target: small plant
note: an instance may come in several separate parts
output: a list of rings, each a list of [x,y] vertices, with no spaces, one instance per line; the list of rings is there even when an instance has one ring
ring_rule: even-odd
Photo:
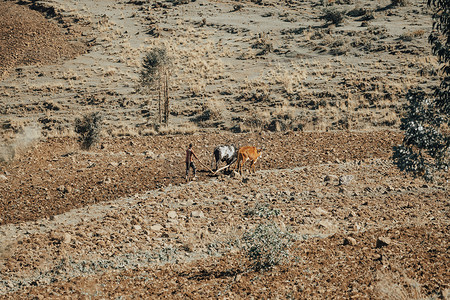
[[[260,224],[254,229],[244,233],[242,241],[243,241],[243,248],[250,261],[250,268],[256,271],[267,270],[286,261],[289,256],[289,248],[292,244],[294,240],[293,236],[290,233],[282,231],[276,223],[272,221]]]
[[[268,203],[257,203],[254,208],[249,209],[244,212],[244,215],[249,216],[256,216],[268,219],[269,218],[275,216],[279,216],[280,214],[280,210],[271,208]]]
[[[102,118],[99,112],[93,112],[93,113],[83,116],[83,118],[75,118],[75,132],[79,134],[79,141],[83,149],[90,149],[93,145],[99,141],[100,137],[101,126]]]
[[[233,12],[240,11],[244,6],[241,4],[237,4],[233,5]]]
[[[394,6],[407,6],[408,2],[407,0],[391,0],[391,5]]]
[[[177,248],[174,247],[170,245],[167,247],[165,247],[161,249],[159,253],[157,253],[157,256],[160,261],[165,262],[169,262],[174,260],[177,254]]]
[[[333,24],[337,26],[343,22],[345,18],[345,12],[337,10],[338,9],[327,9],[325,10],[324,11],[324,15],[320,17],[328,23],[326,24]]]
[[[281,230],[273,218],[280,215],[280,210],[272,208],[269,203],[257,203],[254,208],[247,210],[244,214],[247,216],[257,216],[266,219],[266,221],[257,225],[255,228],[244,233],[241,243],[241,247],[245,252],[250,261],[250,269],[257,271],[270,269],[274,266],[283,263],[289,256],[288,250],[294,240],[293,235],[286,231]]]

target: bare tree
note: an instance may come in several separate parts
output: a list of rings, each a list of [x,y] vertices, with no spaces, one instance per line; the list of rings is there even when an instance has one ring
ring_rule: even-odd
[[[140,72],[140,85],[148,94],[155,88],[157,89],[158,97],[158,121],[160,124],[164,123],[167,125],[169,121],[169,78],[170,76],[169,71],[170,59],[165,48],[154,48],[145,54],[142,65],[143,68]]]

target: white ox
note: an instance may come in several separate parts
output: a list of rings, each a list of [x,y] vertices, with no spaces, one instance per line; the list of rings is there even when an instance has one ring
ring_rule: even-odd
[[[231,165],[233,163],[237,160],[237,148],[233,145],[220,145],[222,146],[218,146],[214,149],[213,156],[211,163],[211,168],[213,168],[215,162],[215,170],[219,169],[218,168],[219,162],[223,162],[225,161],[227,165]]]

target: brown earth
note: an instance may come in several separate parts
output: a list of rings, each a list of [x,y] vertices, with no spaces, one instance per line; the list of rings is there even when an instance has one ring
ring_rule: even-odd
[[[392,163],[392,148],[402,140],[398,127],[406,90],[417,85],[427,91],[437,82],[437,64],[426,41],[431,12],[422,1],[410,0],[406,6],[392,6],[390,1],[238,1],[215,0],[175,1],[55,0],[47,1],[0,1],[0,299],[121,298],[319,299],[332,298],[381,299],[449,299],[450,202],[448,173],[440,174],[436,182],[428,183],[399,172]],[[141,57],[147,50],[164,45],[172,54],[171,111],[170,126],[156,126],[157,105],[150,95],[138,94],[136,89]],[[214,146],[231,143],[265,148],[255,174],[211,174],[207,169]],[[75,118],[93,110],[103,113],[102,141],[91,150],[80,150],[72,127]],[[275,237],[264,236],[265,254],[286,259],[266,269],[256,271],[244,237],[270,225],[280,230]],[[198,162],[199,179],[185,183],[184,149],[192,142],[202,163]],[[280,253],[266,245],[288,231],[294,244]],[[344,22],[334,27],[321,17],[330,8],[343,12]]]
[[[131,139],[127,137],[102,141],[101,148],[90,151],[79,151],[79,146],[74,139],[65,138],[48,140],[44,143],[38,143],[34,149],[29,152],[21,154],[19,158],[2,168],[7,178],[0,187],[2,217],[0,224],[15,223],[43,218],[62,213],[73,208],[134,194],[172,184],[179,184],[185,182],[184,173],[185,169],[183,151],[191,141],[195,145],[203,164],[210,166],[211,154],[215,146],[222,143],[233,143],[239,146],[258,145],[267,150],[259,168],[266,169],[284,169],[350,160],[362,160],[374,158],[388,159],[393,146],[400,142],[400,136],[393,132],[380,131],[367,133],[305,133],[295,132],[272,134],[267,133],[255,134],[203,134],[183,136],[156,136]],[[197,164],[203,171],[198,175],[201,180],[211,178],[204,166]]]
[[[448,174],[442,183],[432,184],[406,177],[394,168],[390,159],[392,146],[399,142],[400,134],[390,131],[361,133],[306,133],[298,132],[280,133],[165,136],[104,140],[99,148],[81,152],[73,139],[52,139],[39,143],[2,169],[2,223],[18,223],[0,227],[0,267],[2,276],[0,290],[5,298],[119,297],[226,298],[280,298],[336,298],[435,297],[448,298],[449,197]],[[199,180],[184,184],[184,149],[189,142],[206,146],[195,148],[203,164],[208,162],[214,145],[223,141],[240,145],[243,141],[264,147],[265,151],[256,174],[231,177],[227,175],[212,176],[200,165]],[[296,240],[285,263],[266,271],[253,271],[240,245],[242,236],[257,224],[265,224],[272,218],[252,214],[262,205],[282,212],[272,220],[294,234]]]
[[[63,59],[70,59],[86,51],[88,46],[80,39],[81,33],[80,28],[68,25],[60,15],[59,22],[62,24],[58,24],[54,18],[51,22],[45,18],[43,14],[24,5],[19,5],[9,1],[0,1],[0,80],[12,69],[20,66],[39,65],[53,63]],[[56,17],[56,12],[50,7],[40,6],[36,4],[32,8],[44,10],[52,18]]]

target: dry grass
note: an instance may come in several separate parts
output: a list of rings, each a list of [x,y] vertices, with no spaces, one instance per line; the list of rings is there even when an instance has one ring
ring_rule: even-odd
[[[199,131],[199,130],[198,126],[194,123],[190,122],[185,122],[185,123],[178,125],[168,124],[170,125],[166,126],[160,127],[158,132],[163,135],[176,134],[192,134]]]

